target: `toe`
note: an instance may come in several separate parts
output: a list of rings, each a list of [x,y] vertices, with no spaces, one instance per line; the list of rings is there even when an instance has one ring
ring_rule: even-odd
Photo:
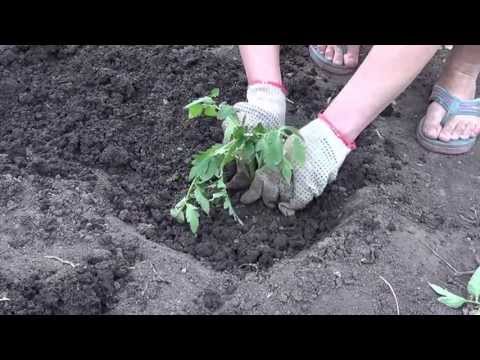
[[[438,138],[442,141],[447,142],[458,139],[458,137],[456,133],[455,134],[455,129],[459,122],[459,120],[457,119],[452,119],[444,126],[440,133]]]
[[[471,121],[467,121],[462,136],[463,139],[469,139],[473,137],[474,137],[474,132],[476,124],[475,123]]]
[[[446,113],[437,103],[432,103],[427,110],[427,112],[424,124],[423,131],[424,135],[432,139],[438,139],[440,133],[442,129],[440,124],[442,117]]]
[[[464,120],[459,120],[459,122],[456,127],[454,133],[454,138],[459,139],[465,140],[469,138],[470,131],[469,126],[469,122]]]
[[[344,60],[345,66],[352,68],[354,68],[358,65],[359,59],[359,54],[360,46],[358,45],[348,45],[348,49],[346,54],[344,56]]]
[[[327,47],[327,45],[317,45],[317,48],[319,52],[323,55],[324,54]]]
[[[424,135],[432,139],[437,139],[442,129],[442,128],[439,123],[432,122],[428,122],[426,119],[423,129]]]
[[[480,121],[477,119],[475,127],[474,126],[473,136],[477,136],[480,135]]]
[[[477,123],[476,119],[471,119],[468,123],[467,128],[465,134],[466,138],[472,138],[476,136],[476,131]]]
[[[333,60],[333,64],[340,66],[344,65],[344,54],[340,46],[335,46],[335,50]]]
[[[326,49],[325,50],[325,56],[328,60],[332,61],[335,53],[333,45],[327,45]]]

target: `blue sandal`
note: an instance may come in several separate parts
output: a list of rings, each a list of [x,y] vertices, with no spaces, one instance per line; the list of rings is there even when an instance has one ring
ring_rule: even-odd
[[[316,45],[310,45],[309,50],[311,59],[320,67],[326,71],[338,75],[348,75],[352,74],[356,71],[357,67],[347,67],[343,65],[339,65],[333,64],[332,60],[327,59],[324,54],[322,54]],[[336,45],[341,48],[344,54],[348,51],[348,45]]]
[[[480,122],[480,98],[473,100],[462,100],[452,95],[444,88],[438,85],[435,85],[429,100],[434,101],[443,107],[447,112],[440,124],[443,127],[457,115],[466,115],[479,117]],[[416,135],[418,142],[425,148],[430,151],[443,154],[454,155],[463,154],[471,150],[474,145],[475,145],[477,137],[473,137],[465,140],[461,139],[446,142],[439,140],[430,138],[424,135],[423,131],[425,120],[424,116],[420,121],[417,128]]]

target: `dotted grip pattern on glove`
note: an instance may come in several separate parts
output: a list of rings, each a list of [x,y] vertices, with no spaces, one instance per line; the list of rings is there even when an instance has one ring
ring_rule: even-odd
[[[336,179],[338,172],[346,157],[351,151],[335,134],[326,123],[318,119],[316,119],[301,129],[300,132],[304,139],[306,152],[304,165],[295,169],[293,183],[294,188],[292,200],[288,203],[280,203],[280,210],[285,213],[285,208],[293,210],[298,210],[303,208],[315,198],[321,195],[327,185]]]
[[[238,112],[239,120],[244,120],[247,127],[252,128],[260,123],[267,129],[277,128],[285,124],[286,104],[286,96],[279,88],[266,84],[249,85],[247,92],[247,102],[241,102],[234,105],[234,107]]]

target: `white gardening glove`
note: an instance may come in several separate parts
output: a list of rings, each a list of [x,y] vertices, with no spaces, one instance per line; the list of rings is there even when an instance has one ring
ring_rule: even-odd
[[[339,138],[328,124],[322,120],[316,119],[308,124],[300,130],[305,142],[305,162],[303,166],[294,169],[293,178],[293,197],[287,202],[282,202],[278,205],[280,210],[284,215],[289,216],[293,215],[296,211],[304,208],[315,198],[321,195],[327,185],[336,180],[337,174],[347,155],[351,152],[351,148],[346,145],[343,140]]]
[[[285,124],[286,104],[286,96],[280,88],[267,84],[256,84],[248,87],[247,92],[247,102],[240,102],[234,105],[234,109],[238,111],[237,114],[239,118],[245,122],[245,126],[249,128],[253,128],[261,123],[267,129],[279,128]],[[237,163],[237,171],[235,175],[228,184],[228,188],[232,190],[239,190],[246,189],[250,184],[254,175],[250,173],[249,169],[241,161]]]
[[[304,126],[300,131],[305,143],[305,161],[303,166],[294,168],[292,185],[288,187],[278,171],[264,168],[257,170],[255,177],[249,189],[241,198],[242,203],[249,204],[254,202],[261,198],[268,207],[273,207],[277,202],[280,210],[285,216],[293,216],[296,210],[304,209],[315,197],[320,196],[327,185],[336,179],[338,171],[351,150],[335,133],[328,124],[321,120],[317,119]],[[288,138],[285,147],[290,147]]]
[[[245,118],[245,125],[248,127],[253,128],[260,123],[267,129],[277,128],[283,126],[285,123],[286,105],[286,97],[280,88],[267,84],[256,84],[248,87],[247,92],[247,102],[241,102],[234,105],[234,107],[238,112],[239,119]]]

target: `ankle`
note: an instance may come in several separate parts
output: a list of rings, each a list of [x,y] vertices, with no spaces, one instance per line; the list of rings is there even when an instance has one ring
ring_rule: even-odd
[[[477,79],[479,74],[479,69],[471,69],[461,68],[450,66],[442,74],[440,78],[437,83],[441,86],[446,88],[454,95],[458,97],[468,98],[472,98],[475,96]]]

